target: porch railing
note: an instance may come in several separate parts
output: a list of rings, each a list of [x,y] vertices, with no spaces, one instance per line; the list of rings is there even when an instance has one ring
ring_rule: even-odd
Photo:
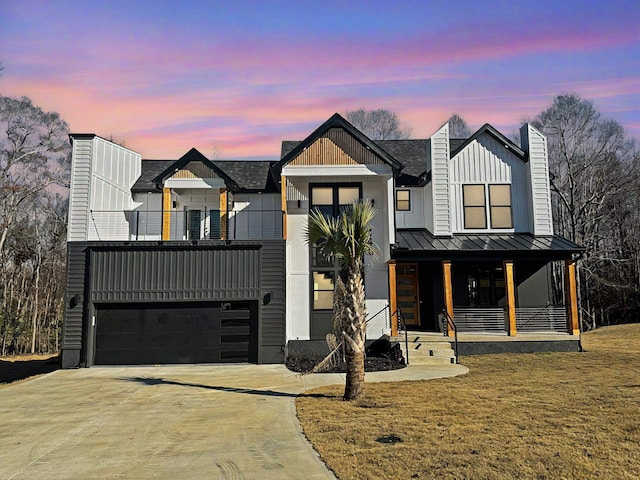
[[[92,210],[90,214],[88,234],[88,240],[109,241],[146,241],[169,240],[176,241],[199,240],[253,240],[282,239],[282,220],[283,212],[279,210],[260,210],[252,209],[234,210],[221,214],[220,210],[203,208],[168,212],[135,210],[101,211]]]
[[[564,332],[567,328],[567,316],[565,307],[561,306],[556,306],[549,305],[541,307],[516,307],[516,329],[523,332],[552,331]]]
[[[445,336],[448,336],[448,331],[451,329],[454,333],[454,350],[455,360],[456,364],[459,364],[459,359],[458,336],[458,330],[456,322],[451,317],[445,308],[443,308],[441,315],[442,329]]]
[[[499,307],[454,307],[454,316],[457,327],[460,332],[489,332],[499,334],[506,334],[505,327],[505,312],[503,308]]]

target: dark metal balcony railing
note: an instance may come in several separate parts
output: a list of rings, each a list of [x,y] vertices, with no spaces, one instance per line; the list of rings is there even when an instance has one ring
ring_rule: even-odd
[[[236,210],[224,213],[219,210],[202,208],[168,212],[131,210],[109,211],[90,211],[89,240],[110,241],[144,241],[167,240],[177,241],[200,240],[253,240],[282,239],[282,222],[283,212],[279,210],[260,210],[250,209]]]

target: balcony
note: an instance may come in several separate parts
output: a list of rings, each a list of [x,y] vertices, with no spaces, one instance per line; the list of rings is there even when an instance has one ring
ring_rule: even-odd
[[[261,240],[282,239],[282,224],[283,212],[279,210],[258,210],[250,208],[235,210],[225,213],[215,209],[197,208],[179,211],[175,210],[165,212],[159,211],[126,210],[112,211],[90,211],[88,240],[95,241],[157,241],[161,240],[180,241],[211,240]]]

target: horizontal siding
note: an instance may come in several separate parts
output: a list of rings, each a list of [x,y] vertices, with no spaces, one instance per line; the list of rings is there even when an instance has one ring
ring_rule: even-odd
[[[286,313],[285,295],[285,241],[264,242],[261,257],[261,276],[263,296],[270,294],[269,304],[262,306],[261,322],[262,332],[261,338],[263,346],[271,346],[276,347],[285,345],[286,331],[285,317]]]
[[[529,125],[522,128],[527,128],[526,135],[528,141],[529,161],[528,165],[529,173],[528,177],[530,182],[533,222],[533,233],[537,235],[553,235],[553,227],[548,165],[548,156],[546,138],[539,132]]]
[[[80,349],[82,345],[83,313],[87,308],[88,298],[85,294],[86,264],[86,245],[82,244],[69,242],[67,245],[67,271],[65,301],[65,318],[63,323],[62,338],[62,349]]]
[[[90,206],[91,173],[91,168],[93,145],[93,139],[74,139],[73,143],[69,208],[68,235],[68,241],[85,241],[87,238],[87,231],[88,213]]]
[[[432,192],[433,204],[433,226],[435,235],[451,235],[450,189],[449,142],[448,124],[445,124],[442,128],[431,137]]]

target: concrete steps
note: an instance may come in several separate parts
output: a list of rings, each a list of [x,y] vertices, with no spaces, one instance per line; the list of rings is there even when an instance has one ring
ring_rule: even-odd
[[[407,332],[409,354],[408,352],[409,364],[421,365],[456,364],[454,349],[453,351],[451,344],[446,338],[432,335],[422,335],[418,333]],[[405,352],[405,334],[403,331],[400,335],[391,340],[400,343],[403,353]]]

